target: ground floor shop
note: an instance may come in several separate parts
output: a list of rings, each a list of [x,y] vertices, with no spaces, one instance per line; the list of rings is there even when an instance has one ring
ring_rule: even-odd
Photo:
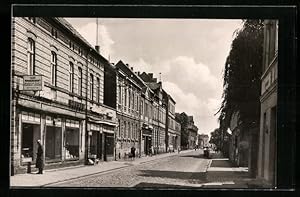
[[[12,174],[25,172],[29,170],[30,164],[34,165],[36,161],[37,146],[37,140],[41,140],[44,152],[43,158],[46,168],[57,165],[69,164],[82,163],[84,159],[83,146],[83,132],[84,119],[80,119],[77,117],[73,117],[60,114],[53,114],[48,112],[31,109],[20,108],[16,110],[15,116],[13,118],[13,129],[11,137],[12,142],[11,169]]]
[[[89,122],[88,125],[88,135],[87,140],[88,148],[87,152],[88,158],[89,159],[93,162],[114,160],[114,155],[115,155],[114,151],[115,143],[115,125],[113,124],[109,124],[104,122],[100,123],[93,123]]]
[[[50,104],[40,103],[34,101],[28,102],[19,102],[27,105],[13,105],[12,109],[11,140],[11,174],[31,172],[35,169],[37,150],[38,145],[36,141],[40,140],[43,148],[43,161],[45,164],[45,169],[57,168],[88,163],[88,159],[107,161],[114,160],[115,156],[115,131],[116,125],[114,122],[104,120],[91,122],[89,118],[86,118],[84,111],[81,112],[59,106],[51,106]]]

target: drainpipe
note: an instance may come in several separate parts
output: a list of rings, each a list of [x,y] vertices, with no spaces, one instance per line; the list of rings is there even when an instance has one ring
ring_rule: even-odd
[[[88,65],[88,61],[89,55],[92,49],[90,48],[89,48],[87,53],[86,62],[86,88],[85,103],[86,107],[85,105],[85,163],[88,164],[89,147],[89,143],[88,145],[89,139],[88,130],[87,126],[88,128],[88,118],[87,114],[88,102],[88,67],[89,69]]]

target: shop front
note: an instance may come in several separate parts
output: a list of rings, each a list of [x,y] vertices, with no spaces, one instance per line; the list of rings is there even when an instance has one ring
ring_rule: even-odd
[[[114,133],[115,128],[115,124],[105,123],[107,122],[101,121],[94,121],[89,123],[88,140],[88,147],[89,149],[88,154],[88,158],[92,160],[93,161],[101,161],[99,160],[105,161],[109,161],[114,159],[115,138]]]
[[[91,130],[89,134],[90,134],[90,158],[95,158],[99,160],[103,159],[102,158],[102,141],[103,135],[101,129],[100,131],[101,126],[97,124],[91,124]]]
[[[141,144],[142,150],[141,149],[142,153],[142,154],[147,155],[151,154],[150,153],[151,148],[152,144],[152,134],[153,130],[152,127],[144,125],[143,124],[142,131],[142,146]]]
[[[35,164],[36,159],[37,145],[37,140],[40,139],[41,133],[41,128],[40,123],[41,119],[41,115],[36,113],[26,112],[23,111],[21,114],[21,165],[27,165],[29,161],[30,162],[34,164]]]

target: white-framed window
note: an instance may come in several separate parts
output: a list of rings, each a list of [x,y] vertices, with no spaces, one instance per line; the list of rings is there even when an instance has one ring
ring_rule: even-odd
[[[29,38],[28,40],[27,55],[28,60],[27,58],[28,71],[28,75],[34,75],[35,73],[35,43],[33,39]]]
[[[69,62],[69,91],[73,93],[74,91],[74,64],[71,62]]]
[[[78,93],[81,97],[82,95],[82,78],[83,76],[82,69],[79,65],[78,70]]]
[[[54,86],[58,85],[57,84],[57,55],[56,53],[52,51],[51,54],[51,84]]]
[[[93,100],[93,95],[94,89],[93,91],[94,87],[94,78],[93,74],[90,74],[90,81],[89,79],[90,85],[90,89],[89,87],[90,91],[90,99]]]

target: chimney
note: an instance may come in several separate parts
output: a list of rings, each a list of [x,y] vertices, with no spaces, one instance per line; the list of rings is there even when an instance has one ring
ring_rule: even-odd
[[[138,71],[138,75],[140,75],[140,71]]]
[[[133,71],[133,67],[131,67],[132,72]]]
[[[128,66],[130,65],[126,64],[127,67],[130,67]]]
[[[98,45],[96,45],[95,48],[95,49],[100,55],[100,46]]]
[[[151,78],[152,80],[153,76],[153,73],[148,73],[148,74]]]

